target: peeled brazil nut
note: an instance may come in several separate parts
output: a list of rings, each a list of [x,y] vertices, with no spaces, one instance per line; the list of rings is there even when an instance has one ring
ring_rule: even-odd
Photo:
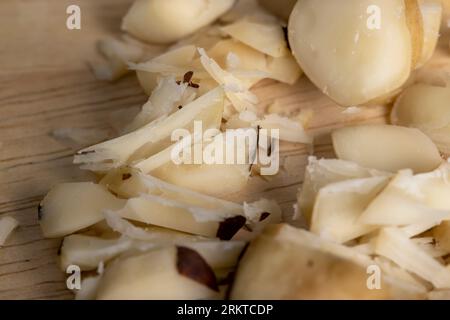
[[[280,18],[286,21],[288,21],[290,15],[297,1],[298,0],[280,0],[276,1],[272,0],[259,0],[259,3],[266,9]]]
[[[294,8],[289,21],[289,41],[296,59],[314,84],[337,103],[346,106],[363,104],[380,97],[388,95],[403,85],[408,78],[417,58],[417,52],[422,48],[423,35],[411,32],[408,23],[412,26],[412,21],[421,24],[420,14],[416,0],[349,0],[345,1],[335,0],[322,1],[306,0],[299,0]]]
[[[231,8],[236,0],[192,0],[188,1],[182,0],[136,0],[124,18],[122,24],[122,29],[142,40],[153,43],[169,43],[174,42],[193,33],[203,27],[211,23]]]

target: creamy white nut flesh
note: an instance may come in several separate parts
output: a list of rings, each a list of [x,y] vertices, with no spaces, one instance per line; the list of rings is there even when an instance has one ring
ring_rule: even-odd
[[[324,187],[330,184],[353,179],[358,179],[374,177],[390,177],[389,173],[363,167],[354,162],[336,159],[318,159],[314,157],[310,157],[305,171],[305,175],[302,187],[298,195],[298,207],[303,216],[306,220],[306,224],[310,224],[314,205],[315,203],[318,192]]]
[[[287,44],[282,27],[276,23],[269,23],[264,21],[260,21],[256,19],[246,18],[247,19],[242,19],[232,24],[222,27],[221,30],[233,38],[257,50],[275,58],[279,58],[288,54]]]
[[[117,260],[108,266],[100,281],[97,293],[97,299],[102,300],[131,299],[140,300],[163,299],[210,299],[219,298],[217,281],[213,271],[203,258],[194,250],[183,247],[171,247],[148,252],[143,254]]]
[[[398,125],[416,127],[420,129],[440,129],[450,125],[450,110],[449,106],[450,96],[450,88],[434,86],[426,84],[416,84],[409,87],[403,91],[402,95],[397,99],[391,114],[391,122]]]
[[[358,125],[360,126],[348,127],[340,129],[333,132],[332,137],[334,149],[339,159],[353,161],[364,167],[391,172],[396,172],[402,169],[412,169],[415,173],[424,172],[428,172],[437,168],[443,161],[435,144],[423,133],[417,129],[387,125]]]
[[[171,161],[150,172],[151,175],[164,180],[170,183],[212,196],[223,196],[241,191],[247,185],[250,174],[250,166],[246,164],[242,165],[234,164],[210,164],[196,165],[192,164],[180,165],[176,165]],[[222,181],[218,185],[217,181]]]
[[[149,100],[142,106],[140,113],[136,115],[132,122],[127,125],[123,131],[126,132],[130,132],[138,129],[164,116],[167,116],[177,111],[179,107],[187,104],[191,102],[196,98],[197,90],[190,87],[187,83],[177,82],[176,81],[175,77],[165,77],[159,79],[157,86],[150,96]],[[186,78],[193,74],[192,72],[186,74]]]
[[[136,74],[140,84],[146,93],[150,96],[157,85],[159,76],[174,75],[178,76],[190,70],[186,69],[191,66],[192,62],[197,51],[195,46],[191,45],[187,45],[181,47],[175,48],[156,57],[147,61],[137,64],[131,64],[129,69],[136,70]]]
[[[194,120],[203,121],[203,129],[218,128],[220,127],[223,112],[224,94],[222,88],[216,88],[195,100],[169,116],[161,118],[137,130],[112,140],[101,143],[82,150],[75,155],[74,159],[74,163],[79,164],[84,164],[83,168],[95,171],[105,171],[122,166],[131,162],[144,159],[161,151],[172,144],[170,140],[171,135],[174,130],[181,129],[193,130]]]
[[[442,153],[450,153],[450,110],[448,102],[450,99],[450,87],[441,87],[424,84],[416,84],[408,88],[399,96],[394,105],[391,115],[391,122],[399,125],[417,128],[426,134],[437,146]]]
[[[258,98],[248,90],[249,88],[247,84],[233,75],[233,74],[221,68],[214,59],[209,57],[204,49],[199,48],[200,60],[203,67],[208,73],[224,90],[227,97],[237,111],[253,110],[258,102]]]
[[[60,251],[60,261],[61,267],[64,272],[69,265],[75,265],[79,266],[81,270],[95,270],[101,262],[105,263],[126,251],[132,247],[132,241],[128,239],[105,239],[78,234],[74,234],[64,238]]]
[[[309,0],[299,0],[294,8],[289,21],[289,41],[295,57],[306,74],[318,88],[342,106],[360,105],[380,97],[388,95],[403,85],[410,75],[413,54],[411,35],[408,28],[406,16],[406,7],[403,0],[350,0],[346,1],[336,0],[323,1]],[[377,9],[382,19],[377,21]]]
[[[178,146],[183,147],[182,153],[186,153],[194,154],[197,147],[201,148],[203,156],[207,153],[209,155],[218,150],[223,150],[226,137],[225,132],[215,136],[212,142],[208,142],[197,143],[196,141],[191,145],[185,148],[182,141],[169,147],[161,152],[143,161],[137,163],[132,166],[143,172],[172,184],[206,194],[215,196],[219,196],[238,192],[244,188],[248,181],[250,173],[250,162],[249,153],[253,154],[255,147],[251,147],[247,144],[239,144],[233,139],[235,150],[235,154],[245,156],[244,162],[240,163],[222,164],[210,163],[194,164],[194,159],[190,159],[190,163],[185,163],[175,164],[172,155],[172,151],[176,150],[181,151]],[[214,183],[221,180],[220,184]]]
[[[151,228],[150,231],[141,230],[148,233],[148,240],[142,240],[132,239],[125,236],[121,238],[111,239],[106,239],[78,234],[71,235],[65,238],[61,246],[60,259],[61,268],[65,271],[69,265],[78,265],[83,271],[90,270],[95,270],[101,262],[106,263],[124,253],[143,252],[177,244],[196,250],[208,263],[213,269],[230,268],[235,266],[239,256],[245,245],[245,242],[239,241],[207,241],[198,237],[157,228]]]
[[[274,14],[285,21],[288,21],[291,13],[297,1],[298,0],[276,0],[278,1],[270,0],[259,0],[260,5]]]
[[[400,172],[393,178],[385,189],[373,200],[360,217],[360,222],[373,225],[386,226],[405,226],[413,224],[429,223],[438,225],[442,220],[446,220],[450,218],[450,200],[448,196],[450,192],[450,185],[448,182],[450,178],[450,163],[444,163],[441,167],[432,172],[415,175],[409,170],[405,170]]]
[[[420,288],[409,287],[406,291],[407,285],[401,281],[391,282],[390,276],[383,276],[383,282],[380,290],[370,290],[367,286],[367,266],[375,263],[367,256],[360,254],[354,250],[325,240],[309,232],[286,225],[276,225],[268,228],[256,239],[251,243],[239,264],[235,280],[232,286],[230,298],[235,300],[246,299],[361,299],[382,299],[421,298],[423,293]]]
[[[442,5],[439,0],[419,0],[419,5],[422,16],[423,24],[423,37],[424,35],[423,46],[421,56],[418,62],[418,67],[422,66],[429,61],[432,56],[434,52],[439,39],[440,33],[439,35],[442,17]]]
[[[400,229],[394,228],[383,228],[380,232],[375,244],[375,252],[393,261],[402,268],[415,274],[423,279],[432,283],[435,288],[440,289],[446,289],[450,288],[450,269],[440,262],[429,255],[421,248],[405,235]]]
[[[218,212],[199,207],[187,205],[179,201],[166,199],[162,197],[150,195],[142,195],[141,197],[129,199],[125,207],[113,213],[128,219],[153,225],[198,235],[215,238],[216,237],[223,240],[229,240],[233,237],[235,233],[245,225],[246,221],[245,217],[225,210]]]
[[[143,229],[120,217],[114,214],[109,213],[105,213],[106,222],[108,226],[123,237],[117,239],[118,243],[128,239],[133,240],[131,250],[126,253],[133,253],[133,251],[138,251],[142,252],[168,246],[177,245],[181,245],[197,251],[208,263],[215,270],[232,268],[236,265],[239,255],[247,243],[241,240],[231,241],[219,241],[215,239],[208,239],[204,237],[192,235],[185,233],[163,228],[151,226],[147,226]],[[73,245],[71,249],[80,249],[78,245]],[[86,258],[82,255],[74,256],[80,258]],[[85,251],[81,250],[84,253],[90,253]],[[97,245],[92,248],[96,249]]]
[[[132,178],[135,176],[127,173],[125,183],[132,183],[126,188],[131,195],[139,192],[139,196],[129,199],[123,207],[115,212],[104,213],[111,217],[117,216],[152,225],[208,237],[216,237],[223,240],[230,240],[247,222],[247,218],[243,216],[245,212],[242,206],[204,195],[182,188],[168,184],[152,177],[145,178],[142,174],[141,179]],[[110,177],[109,182],[102,182],[117,190],[121,188],[115,177]]]
[[[44,236],[48,238],[59,237],[67,235],[88,227],[104,219],[103,214],[103,210],[108,209],[113,210],[117,210],[125,205],[125,200],[119,199],[110,193],[102,186],[89,182],[82,182],[80,183],[66,183],[60,184],[51,189],[41,203],[38,210],[38,215],[41,228]]]
[[[243,209],[242,205],[233,202],[227,201],[196,192],[192,190],[171,184],[152,176],[146,175],[128,168],[122,168],[115,171],[111,171],[100,183],[113,192],[123,197],[130,198],[138,197],[143,194],[159,195],[167,199],[179,201],[187,205],[199,207],[210,210],[223,211],[235,213],[241,213]]]
[[[136,0],[122,21],[122,29],[128,32],[132,35],[142,40],[152,43],[158,43],[165,44],[177,41],[193,33],[203,27],[211,23],[231,8],[234,4],[235,0],[173,0],[169,1],[165,0]]]
[[[0,247],[4,245],[7,239],[13,231],[17,228],[19,224],[17,220],[12,217],[8,216],[0,218]]]
[[[215,60],[222,68],[233,72],[239,77],[249,83],[256,82],[264,78],[270,78],[285,83],[294,84],[302,74],[302,71],[295,60],[291,53],[287,51],[285,55],[281,57],[275,58],[265,54],[261,51],[253,48],[244,43],[231,38],[218,41],[207,52],[208,56]],[[234,56],[234,65],[229,62],[233,61],[229,58]]]
[[[387,185],[389,178],[381,176],[361,179],[354,179],[330,184],[321,189],[317,196],[312,217],[310,230],[320,236],[329,240],[339,243],[344,243],[357,238],[374,230],[377,227],[359,222],[358,220],[366,208],[382,189]]]

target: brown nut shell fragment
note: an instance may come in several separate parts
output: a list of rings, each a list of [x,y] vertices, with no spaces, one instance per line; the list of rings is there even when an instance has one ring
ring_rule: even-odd
[[[177,246],[177,269],[180,274],[199,283],[203,284],[213,290],[218,292],[218,287],[216,278],[212,269],[202,257],[201,255],[194,250],[181,246]]]
[[[217,231],[216,237],[222,240],[230,240],[245,224],[247,220],[244,216],[235,216],[237,217],[232,217],[228,218],[221,222],[220,221],[219,227]]]

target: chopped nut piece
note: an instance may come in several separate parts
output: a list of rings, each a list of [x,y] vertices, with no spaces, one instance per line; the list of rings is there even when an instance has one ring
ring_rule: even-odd
[[[411,169],[415,172],[427,172],[436,169],[443,161],[436,146],[427,136],[417,129],[394,126],[382,125],[359,125],[361,126],[348,127],[336,130],[332,133],[333,145],[338,158],[345,160],[353,161],[365,167],[392,172],[396,172],[402,169]]]
[[[60,184],[51,189],[41,203],[39,209],[39,222],[44,236],[48,238],[54,238],[64,236],[75,232],[93,225],[104,219],[102,211],[106,209],[117,210],[125,205],[125,200],[119,199],[112,195],[102,186],[89,182],[82,182],[78,183],[66,183]]]
[[[185,250],[178,247],[172,247],[152,251],[142,254],[116,260],[105,270],[98,287],[97,299],[104,300],[129,299],[209,299],[218,298],[216,278],[211,268],[197,252],[190,250],[184,254]]]
[[[437,289],[450,288],[450,270],[429,255],[405,235],[401,230],[393,228],[386,228],[381,230],[380,234],[376,241],[375,249],[376,253],[381,255],[393,261],[403,268],[414,273],[433,284]]]
[[[357,238],[376,229],[374,226],[362,223],[358,220],[368,205],[388,183],[389,178],[381,176],[368,178],[347,180],[340,182],[329,184],[321,189],[316,197],[310,230],[315,233],[324,238],[339,243],[344,243]]]
[[[231,8],[236,0],[210,0],[206,1],[200,0],[189,1],[181,0],[173,0],[169,1],[163,0],[136,0],[133,4],[124,18],[122,24],[122,29],[128,32],[139,39],[152,43],[169,43],[174,42],[193,33],[203,27],[211,23]]]
[[[259,0],[259,3],[265,8],[279,17],[285,21],[288,21],[291,13],[297,1],[298,0],[283,0],[279,1],[267,0]]]
[[[397,100],[391,114],[391,121],[395,124],[417,128],[423,132],[435,142],[440,151],[446,153],[450,153],[450,110],[448,107],[448,101],[450,101],[450,87],[440,87],[423,84],[416,84],[406,89]]]
[[[430,229],[434,224],[438,224],[445,219],[450,219],[450,199],[447,195],[450,191],[450,164],[446,163],[433,172],[415,175],[409,170],[401,171],[393,178],[389,184],[370,204],[360,218],[360,222],[373,225],[400,226],[427,223],[431,224]]]
[[[196,47],[192,45],[180,46],[182,47],[175,48],[152,59],[138,64],[130,64],[130,69],[135,70],[140,84],[143,89],[149,96],[152,94],[158,83],[158,78],[160,75],[165,76],[180,76],[187,71],[187,69],[192,62],[196,53]]]
[[[211,128],[219,128],[221,122],[223,109],[223,90],[218,88],[193,101],[180,110],[167,117],[159,119],[137,130],[117,138],[82,150],[75,155],[74,163],[79,164],[84,164],[83,168],[95,171],[104,171],[119,167],[137,160],[142,160],[163,150],[171,144],[170,139],[173,130],[183,128],[192,129],[194,120],[203,121],[203,126],[205,130]]]
[[[285,225],[278,225],[267,228],[264,233],[252,242],[240,262],[230,295],[231,299],[268,299],[272,300],[283,299],[370,299],[421,298],[424,293],[421,288],[413,287],[404,281],[396,279],[393,283],[388,275],[382,277],[381,290],[370,290],[367,285],[368,275],[366,269],[370,264],[375,264],[369,257],[358,253],[352,249],[324,240],[319,237],[304,230],[298,229]]]
[[[274,23],[262,22],[255,19],[246,18],[229,25],[222,27],[221,30],[235,39],[242,42],[256,50],[264,53],[275,58],[279,58],[284,56],[288,53],[287,44],[282,27],[278,24]]]
[[[332,183],[335,183],[352,179],[358,179],[374,177],[389,177],[388,173],[362,167],[353,162],[335,159],[318,159],[314,157],[309,157],[302,188],[298,196],[298,206],[301,212],[306,219],[310,224],[314,205],[318,192],[324,187]]]
[[[0,247],[4,245],[7,239],[13,231],[17,228],[19,224],[17,220],[9,216],[5,216],[7,217],[1,217],[0,220]]]

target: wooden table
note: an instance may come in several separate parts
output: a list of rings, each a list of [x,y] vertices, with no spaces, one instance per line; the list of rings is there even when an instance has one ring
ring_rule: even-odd
[[[114,135],[109,119],[113,111],[131,109],[141,105],[147,100],[133,75],[113,84],[97,81],[87,67],[87,60],[95,56],[95,41],[103,36],[119,33],[120,21],[132,0],[1,0],[0,5],[0,216],[11,215],[19,220],[20,226],[0,251],[0,299],[64,299],[72,297],[65,284],[65,274],[58,269],[56,253],[60,244],[60,239],[49,240],[42,237],[37,218],[37,205],[53,185],[60,182],[85,180],[90,178],[89,174],[80,170],[71,163],[74,149],[97,142],[108,135]],[[381,106],[361,109],[359,113],[346,113],[317,90],[304,76],[298,84],[293,87],[265,80],[253,90],[261,100],[260,107],[264,108],[276,101],[285,106],[287,112],[294,115],[301,110],[310,109],[314,111],[310,129],[321,136],[314,147],[315,154],[319,156],[332,156],[332,148],[328,134],[334,128],[358,122],[385,122],[389,107]],[[238,195],[229,195],[232,200],[253,200],[262,196],[278,200],[286,213],[290,213],[303,177],[304,167],[311,149],[304,146],[283,144],[283,166],[279,175],[270,179],[252,178],[247,188]],[[87,138],[80,145],[69,144],[56,139],[52,135],[55,129],[80,128],[85,132],[101,135]],[[69,31],[66,27],[66,7],[71,4],[78,4],[82,11],[82,29]],[[442,68],[450,64],[447,38],[429,68]]]

